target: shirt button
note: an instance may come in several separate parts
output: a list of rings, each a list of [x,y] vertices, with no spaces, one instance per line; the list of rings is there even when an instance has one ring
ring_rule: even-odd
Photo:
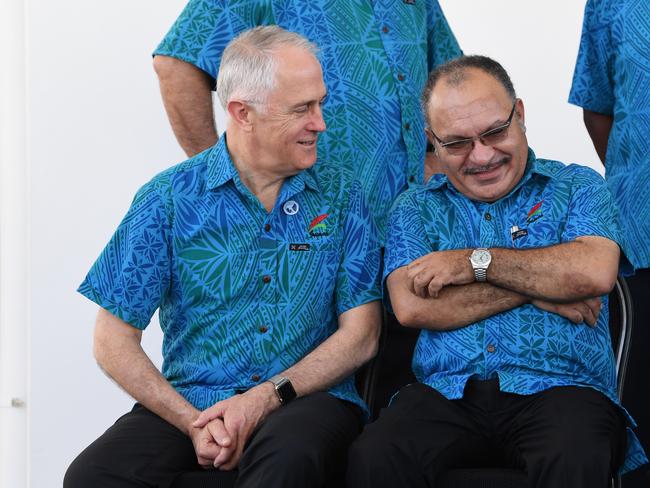
[[[408,122],[407,121],[404,125],[404,128],[407,130],[409,130],[411,126],[412,125]]]
[[[271,281],[271,277],[269,275],[265,275],[262,277],[262,281],[266,284],[267,284]]]
[[[262,333],[266,333],[268,331],[268,327],[264,326],[260,326],[259,329],[260,332]]]
[[[415,183],[415,176],[411,175],[409,178],[409,182],[413,183],[414,181]]]
[[[401,73],[399,73],[397,77],[399,81],[403,81],[405,78],[405,76]]]
[[[389,32],[389,28],[387,26],[383,26],[382,30],[384,33],[388,33]]]
[[[490,213],[486,213],[485,216],[484,216],[487,221],[490,221],[492,217]]]
[[[493,345],[491,344],[487,346],[487,351],[490,353],[494,353],[496,349],[497,348]]]
[[[264,230],[267,232],[269,232],[271,229],[271,225],[268,223],[267,222],[264,226]]]
[[[260,376],[256,374],[255,374],[251,376],[251,380],[255,382],[258,382],[260,380]]]

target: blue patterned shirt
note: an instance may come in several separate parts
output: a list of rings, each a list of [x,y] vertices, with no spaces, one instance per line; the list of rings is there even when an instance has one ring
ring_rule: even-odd
[[[305,171],[286,180],[273,210],[269,213],[241,181],[228,153],[225,134],[216,146],[156,176],[139,190],[126,216],[79,288],[82,294],[136,328],[144,329],[157,309],[164,334],[162,375],[191,403],[199,410],[254,386],[296,363],[336,331],[340,313],[379,298],[379,246],[359,184],[349,182],[345,173],[331,165],[329,174]],[[362,406],[352,376],[331,389],[331,394]]]
[[[376,217],[381,239],[390,204],[410,183],[422,183],[425,146],[424,122],[419,103],[419,98],[430,70],[437,65],[459,56],[461,51],[436,0],[361,0],[357,1],[305,0],[191,0],[154,53],[175,57],[195,65],[216,79],[222,53],[228,42],[238,33],[258,25],[276,24],[288,30],[300,33],[319,46],[328,96],[323,115],[328,128],[319,138],[319,152],[323,160],[352,168],[357,179],[362,182],[371,212]]]
[[[619,242],[620,235],[615,208],[604,181],[597,173],[586,167],[539,159],[530,151],[525,176],[508,195],[493,203],[470,200],[455,189],[444,175],[434,175],[426,187],[407,191],[398,198],[391,212],[385,260],[384,279],[393,271],[432,251],[496,247],[521,249],[542,247],[572,241],[581,236],[601,236]],[[413,369],[417,380],[434,388],[450,399],[462,398],[466,381],[472,376],[485,379],[498,375],[502,391],[518,394],[533,394],[555,386],[577,385],[593,387],[618,404],[614,360],[609,332],[607,306],[602,309],[596,328],[574,324],[559,315],[545,312],[529,303],[452,331],[421,330],[413,359]],[[635,435],[628,429],[630,448],[625,470],[631,469],[647,461]]]
[[[586,5],[581,43],[574,75],[569,101],[588,110],[612,116],[614,120],[609,138],[605,163],[607,181],[618,205],[626,241],[623,247],[628,258],[636,268],[650,268],[650,136],[650,33],[650,3],[646,0],[589,0]]]

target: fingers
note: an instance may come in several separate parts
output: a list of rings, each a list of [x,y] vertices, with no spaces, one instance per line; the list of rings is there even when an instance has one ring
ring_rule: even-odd
[[[426,298],[430,296],[436,296],[434,295],[430,295],[429,288],[434,277],[434,273],[430,271],[418,261],[415,261],[407,266],[408,287],[411,292],[421,298]],[[433,286],[434,293],[438,294],[435,291],[436,287]]]
[[[231,467],[233,458],[237,450],[242,449],[244,445],[240,446],[238,430],[234,429],[232,434],[229,437],[230,442],[226,446],[222,446],[221,450],[218,455],[214,459],[213,466],[222,470],[227,470],[234,469]],[[225,425],[223,427],[224,432],[226,432]],[[234,465],[236,467],[238,460]]]
[[[206,428],[199,431],[193,434],[193,441],[197,458],[197,462],[204,467],[212,467],[213,461],[220,453],[221,447],[218,446]]]
[[[584,304],[589,310],[588,317],[585,317],[585,322],[589,325],[593,327],[597,324],[598,318],[602,309],[602,305],[600,297],[595,297],[584,300]]]
[[[223,419],[216,419],[209,422],[206,426],[206,428],[216,443],[218,445],[223,448],[231,445],[232,441],[231,437],[227,431],[222,420]]]
[[[224,410],[222,407],[221,402],[219,402],[205,410],[201,412],[197,419],[193,422],[192,426],[194,427],[201,428],[208,424],[211,421],[215,419],[223,416]]]
[[[243,446],[239,446],[232,454],[229,460],[220,466],[220,470],[228,471],[236,468],[241,457],[243,450]]]

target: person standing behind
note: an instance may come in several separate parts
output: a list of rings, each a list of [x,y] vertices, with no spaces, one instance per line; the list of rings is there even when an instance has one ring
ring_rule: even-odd
[[[582,35],[569,102],[583,108],[585,124],[599,157],[605,166],[607,182],[617,203],[626,240],[623,250],[636,271],[628,280],[632,294],[634,310],[634,328],[625,389],[624,404],[639,423],[638,435],[645,445],[650,445],[650,396],[647,385],[647,376],[650,371],[650,356],[646,352],[650,339],[650,137],[650,14],[650,3],[646,0],[589,0],[586,5]],[[646,487],[650,481],[650,467],[646,467],[624,478],[626,487]]]
[[[303,35],[319,46],[328,96],[324,109],[324,117],[329,129],[319,140],[319,154],[324,161],[340,163],[353,169],[356,178],[362,182],[371,212],[375,217],[382,242],[387,213],[395,197],[411,184],[423,182],[426,140],[419,99],[429,71],[438,65],[462,54],[437,0],[365,0],[353,1],[244,0],[233,3],[226,0],[191,0],[154,53],[154,67],[159,77],[162,97],[174,132],[182,148],[190,156],[212,146],[218,138],[214,121],[211,98],[224,47],[240,31],[259,25],[274,24]]]

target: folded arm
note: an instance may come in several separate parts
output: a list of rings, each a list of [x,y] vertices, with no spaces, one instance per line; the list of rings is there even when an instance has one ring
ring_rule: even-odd
[[[568,302],[608,294],[615,284],[620,254],[618,244],[606,238],[590,236],[580,237],[573,241],[541,248],[524,249],[490,248],[492,260],[487,272],[487,283],[533,298],[554,302]],[[407,266],[407,286],[419,297],[436,297],[442,288],[449,285],[464,285],[474,282],[474,273],[469,259],[471,249],[433,252],[419,258]]]

